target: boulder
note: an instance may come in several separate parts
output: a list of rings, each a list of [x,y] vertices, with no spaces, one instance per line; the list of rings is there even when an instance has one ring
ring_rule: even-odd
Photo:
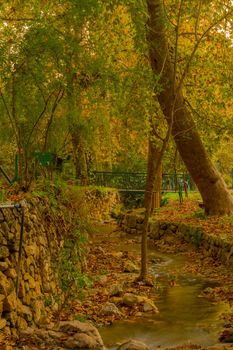
[[[171,234],[167,233],[167,232],[166,230],[166,234],[164,238],[164,242],[167,244],[171,245],[176,244],[174,243],[178,240],[177,239],[173,233]]]
[[[103,306],[100,311],[100,314],[104,316],[120,316],[121,314],[118,308],[115,304],[108,302],[104,305]]]
[[[100,284],[101,286],[105,286],[107,284],[108,280],[107,276],[106,275],[102,275],[100,276],[99,276],[97,281],[99,285]]]
[[[123,296],[122,300],[122,304],[127,305],[125,306],[131,307],[138,304],[142,303],[145,299],[145,298],[131,293],[127,293]]]
[[[125,262],[123,267],[123,271],[129,273],[134,273],[139,272],[139,270],[138,266],[137,266],[131,261],[129,260]]]
[[[165,231],[166,230],[168,226],[167,223],[161,223],[160,227],[162,231],[163,229]]]
[[[159,312],[158,308],[157,308],[152,300],[148,299],[146,301],[145,299],[145,303],[144,301],[142,305],[143,312],[159,313]]]
[[[134,340],[130,340],[120,345],[117,349],[118,350],[148,350],[148,349],[147,345],[142,342]]]
[[[219,341],[225,343],[233,343],[233,328],[228,328],[230,329],[225,329],[222,333],[219,338]]]
[[[138,216],[137,219],[137,223],[142,224],[144,221],[144,216]]]
[[[87,323],[81,323],[80,321],[76,320],[74,321],[66,321],[60,322],[59,326],[57,328],[59,332],[62,332],[67,334],[71,336],[70,337],[67,341],[64,342],[64,346],[71,349],[78,349],[82,348],[89,349],[104,349],[104,345],[99,333],[97,329],[93,326]]]
[[[135,215],[129,215],[127,219],[127,224],[130,229],[135,228],[136,228],[137,222],[137,216]]]
[[[120,296],[123,292],[123,287],[120,285],[113,285],[111,289],[110,290],[110,296]]]
[[[123,252],[119,251],[121,252],[112,252],[110,253],[113,258],[121,259],[123,255]]]
[[[68,340],[64,342],[64,346],[68,349],[100,349],[104,348],[102,343],[102,346],[95,338],[84,333],[78,333],[76,334],[68,339]]]
[[[229,350],[231,349],[232,350],[232,346],[230,349],[226,344],[217,344],[213,345],[209,346],[208,345],[207,350],[225,350],[229,349]]]
[[[138,229],[134,228],[130,230],[130,232],[132,235],[136,235],[137,234],[137,230]]]
[[[120,297],[112,297],[111,300],[112,303],[117,304],[122,304],[122,298]]]
[[[140,305],[140,311],[145,312],[159,313],[158,309],[155,305],[153,301],[145,297],[136,295],[131,293],[126,293],[123,297],[121,303],[129,307],[132,307],[136,305]]]
[[[152,222],[150,226],[151,227],[150,231],[150,235],[149,236],[154,239],[158,239],[159,237],[159,233],[160,227],[159,222],[155,221],[157,222]]]
[[[170,230],[174,233],[176,233],[177,229],[177,225],[173,224],[171,224],[169,228],[170,228]]]

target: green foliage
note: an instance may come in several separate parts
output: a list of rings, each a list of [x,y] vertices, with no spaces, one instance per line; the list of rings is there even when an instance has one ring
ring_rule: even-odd
[[[87,322],[88,318],[89,317],[85,315],[81,315],[77,314],[74,316],[74,320],[77,320],[81,322]]]
[[[44,299],[44,303],[45,307],[49,307],[53,304],[53,300],[52,296],[49,296]]]
[[[82,298],[82,290],[85,288],[89,288],[92,284],[90,280],[83,271],[83,264],[85,264],[85,259],[87,238],[85,233],[81,233],[79,228],[80,224],[76,222],[76,226],[74,229],[65,240],[63,247],[57,258],[55,263],[55,267],[57,274],[60,288],[64,296],[64,302],[66,303],[72,299],[77,297]]]
[[[121,201],[122,205],[123,203],[124,208],[128,210],[128,209],[139,208],[144,206],[144,192],[139,193],[135,192],[131,191],[133,192],[122,192],[120,193]]]
[[[40,190],[36,190],[38,189],[31,191],[32,196],[41,198],[46,197],[47,197],[47,192]]]
[[[192,217],[199,219],[204,220],[207,218],[207,215],[206,215],[204,210],[203,209],[199,209],[201,210],[198,210],[192,214]]]
[[[167,205],[169,201],[168,197],[165,196],[161,198],[160,206],[163,207],[161,206],[166,206]]]
[[[107,197],[108,197],[109,193],[109,188],[105,187],[98,186],[94,188],[93,191],[95,192],[95,196],[98,198],[102,198],[103,199]]]
[[[224,224],[229,224],[233,223],[233,216],[231,215],[227,215],[225,216],[224,216],[219,219],[219,223]]]
[[[6,189],[4,189],[0,181],[0,202],[2,202],[6,201],[6,197],[7,193]]]
[[[0,101],[1,123],[0,127],[1,143],[0,157],[10,153],[11,158],[19,149],[24,151],[25,160],[21,165],[33,175],[33,162],[29,153],[36,151],[41,151],[45,148],[65,157],[76,153],[80,163],[79,150],[81,145],[86,156],[88,169],[102,169],[107,165],[116,169],[144,171],[147,150],[148,120],[154,118],[157,131],[164,137],[165,126],[161,121],[161,113],[158,109],[155,99],[157,93],[161,90],[160,77],[152,74],[148,60],[148,51],[146,35],[148,15],[145,1],[127,0],[108,1],[90,0],[61,0],[58,5],[54,0],[40,2],[33,0],[29,3],[9,0],[1,8],[1,17],[11,18],[0,25],[0,54],[1,92]],[[225,22],[220,23],[205,37],[189,67],[190,71],[184,82],[184,93],[205,143],[216,163],[230,185],[229,170],[231,166],[231,158],[227,153],[227,147],[218,147],[226,136],[226,143],[232,140],[232,101],[231,96],[232,86],[232,41],[230,37],[230,15]],[[222,6],[222,2],[215,0],[210,4],[205,0],[201,7],[200,19],[206,20],[198,20],[198,1],[182,2],[180,23],[177,53],[177,80],[187,64],[196,41],[204,31],[226,11],[227,7]],[[178,2],[165,1],[165,10],[167,18],[167,35],[170,42],[174,42],[175,31],[170,22],[177,24],[179,9]],[[184,168],[181,161],[174,161],[175,150],[173,144],[167,153],[165,168],[169,170]],[[63,91],[63,98],[56,104],[59,91]],[[208,16],[210,6],[213,14]],[[48,138],[45,146],[46,133]],[[21,174],[22,179],[27,174]],[[24,18],[31,18],[27,22]],[[56,206],[53,200],[52,207]]]
[[[203,233],[201,231],[197,230],[196,230],[192,236],[191,242],[198,248],[200,245],[203,238]]]

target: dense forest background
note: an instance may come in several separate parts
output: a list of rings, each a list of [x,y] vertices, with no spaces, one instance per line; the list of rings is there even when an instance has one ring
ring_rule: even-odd
[[[112,171],[146,171],[148,135],[152,133],[154,142],[158,149],[166,138],[167,126],[157,97],[163,89],[161,78],[162,72],[155,74],[151,68],[150,55],[150,42],[147,35],[148,15],[147,7],[154,1],[105,1],[89,0],[83,1],[65,0],[60,2],[48,1],[9,1],[1,6],[0,40],[1,80],[0,84],[1,136],[0,158],[2,166],[12,175],[14,171],[15,155],[19,155],[19,176],[25,187],[29,187],[35,177],[42,174],[48,176],[47,171],[41,164],[41,154],[51,153],[63,161],[63,173],[66,178],[77,178],[80,183],[88,183],[89,174],[95,170]],[[233,155],[231,149],[233,144],[232,99],[233,66],[232,23],[232,1],[200,1],[163,1],[164,27],[169,46],[168,54],[174,68],[174,78],[182,87],[185,105],[191,114],[208,154],[224,177],[228,186],[232,186]],[[163,160],[163,172],[186,171],[175,144],[171,138]]]

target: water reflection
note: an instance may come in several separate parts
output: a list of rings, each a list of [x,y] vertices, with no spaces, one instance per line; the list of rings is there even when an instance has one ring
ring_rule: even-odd
[[[179,273],[180,267],[184,262],[184,256],[171,257],[157,255],[158,262],[153,267],[153,272],[157,277],[158,282],[161,286],[160,296],[156,303],[160,311],[159,315],[152,315],[132,321],[119,322],[110,326],[99,330],[106,345],[111,347],[128,339],[136,339],[145,342],[149,347],[163,346],[161,347],[177,345],[185,342],[190,341],[204,345],[209,345],[217,343],[218,339],[220,324],[219,315],[227,310],[228,306],[224,303],[214,304],[203,298],[198,297],[202,290],[209,286],[214,286],[210,282],[194,275],[182,275]],[[171,278],[175,278],[176,284],[173,286],[170,285]]]

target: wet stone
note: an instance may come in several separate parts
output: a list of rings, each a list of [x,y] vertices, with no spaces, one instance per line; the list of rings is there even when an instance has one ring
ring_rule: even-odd
[[[120,345],[117,349],[118,350],[148,350],[148,349],[147,345],[142,342],[134,340],[130,340]]]
[[[100,311],[100,314],[104,316],[112,316],[116,315],[116,316],[121,314],[119,310],[115,304],[108,302],[104,305],[103,306]]]
[[[123,293],[123,289],[121,285],[115,285],[111,288],[110,292],[110,296],[118,296],[122,294]]]

